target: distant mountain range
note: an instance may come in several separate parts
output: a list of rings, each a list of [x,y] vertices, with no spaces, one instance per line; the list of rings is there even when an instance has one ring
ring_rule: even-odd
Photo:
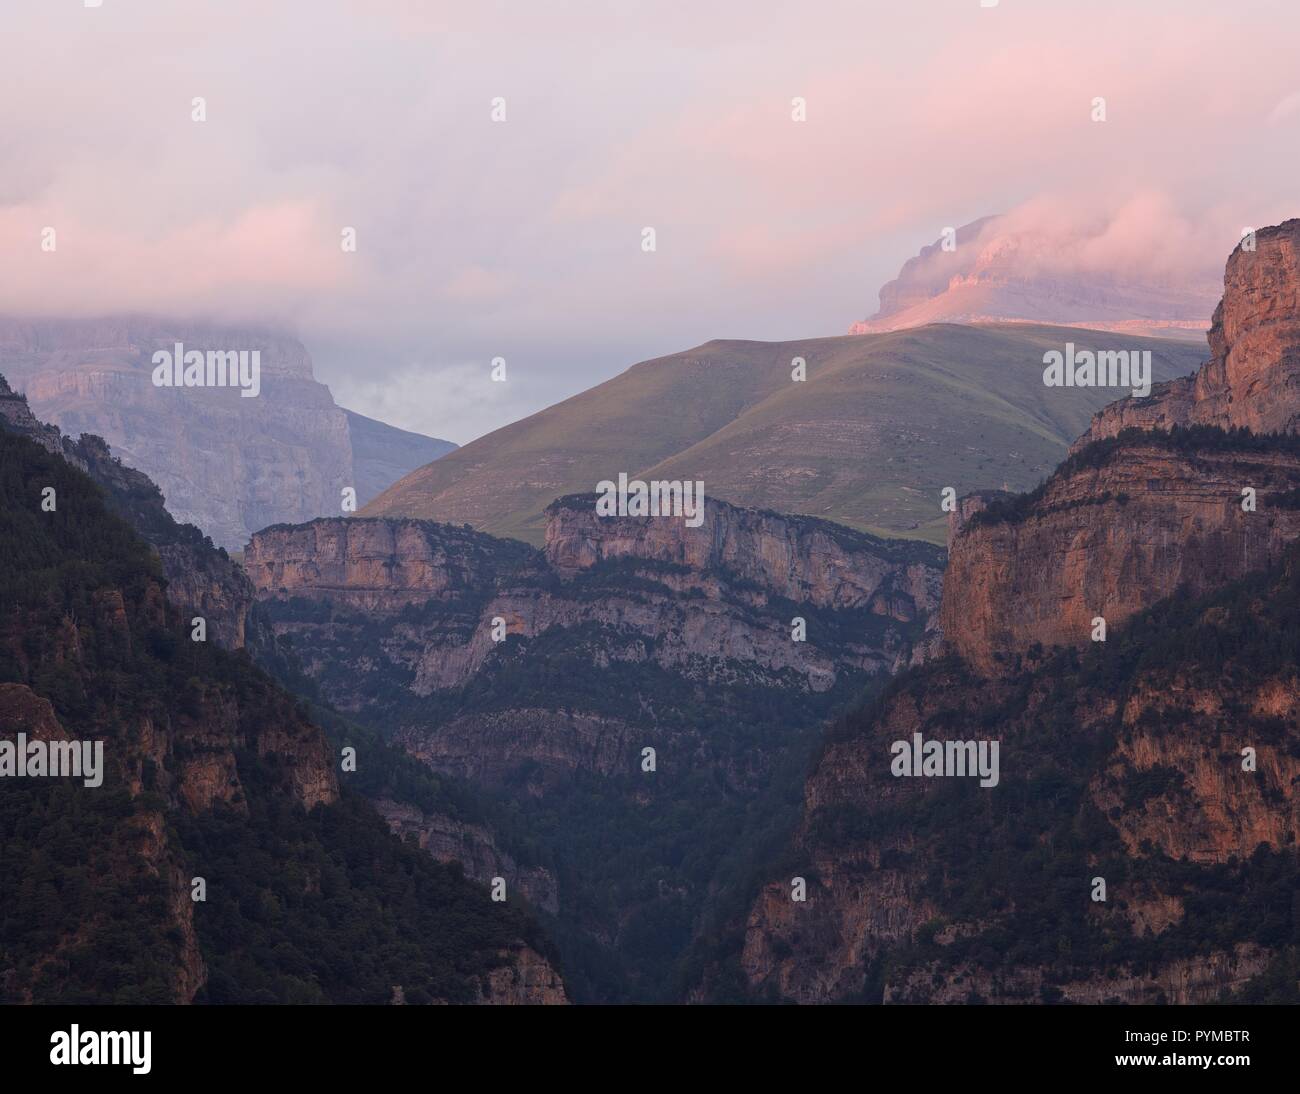
[[[354,472],[353,479],[357,492],[359,504],[365,504],[408,473],[455,450],[458,446],[452,442],[401,429],[344,408],[352,451]]]
[[[297,339],[272,331],[128,315],[94,320],[46,320],[0,319],[0,369],[16,390],[25,393],[35,414],[73,436],[84,432],[104,437],[114,454],[158,483],[175,518],[200,526],[218,545],[240,550],[255,530],[274,523],[340,513],[343,488],[354,487],[360,505],[409,471],[452,450],[455,444],[399,430],[337,406],[327,386],[314,379],[310,355]],[[188,350],[259,351],[261,367],[260,394],[244,399],[234,387],[156,387],[152,382],[153,352],[173,349],[178,342]]]
[[[1184,338],[1200,343],[1220,289],[1213,279],[1161,281],[1145,272],[1127,271],[1117,262],[1086,262],[1088,240],[1020,227],[1003,217],[991,216],[975,220],[923,249],[903,265],[898,277],[880,288],[880,309],[869,319],[851,325],[851,334],[882,333],[939,322],[1031,322]]]
[[[1097,410],[1116,397],[1116,389],[1046,388],[1042,380],[1043,353],[1071,341],[1098,349],[1151,349],[1156,381],[1188,374],[1206,356],[1202,345],[1058,327],[1016,324],[976,326],[936,325],[888,334],[770,342],[719,340],[635,366],[602,384],[472,442],[394,483],[363,510],[365,515],[409,517],[470,524],[478,530],[541,544],[549,502],[563,495],[588,491],[623,472],[645,478],[703,480],[706,495],[741,505],[820,517],[876,534],[945,542],[946,528],[937,498],[945,485],[962,492],[989,487],[1030,489],[1057,464]],[[792,380],[792,361],[805,361],[807,381]]]

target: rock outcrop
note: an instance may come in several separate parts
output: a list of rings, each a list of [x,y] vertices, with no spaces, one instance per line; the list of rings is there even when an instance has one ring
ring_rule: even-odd
[[[900,679],[882,701],[836,726],[811,774],[787,872],[770,878],[735,929],[744,939],[736,967],[751,997],[799,1001],[1201,1003],[1225,999],[1268,979],[1281,984],[1299,941],[1292,915],[1261,930],[1260,899],[1289,907],[1300,878],[1300,757],[1296,604],[1300,602],[1300,394],[1296,381],[1300,325],[1300,220],[1258,232],[1256,251],[1233,252],[1210,338],[1212,358],[1195,377],[1160,386],[1148,400],[1123,400],[1102,412],[1066,463],[1030,495],[985,492],[963,498],[952,518],[940,621],[948,653]],[[985,787],[940,764],[918,776],[894,762],[918,738],[941,746],[977,741],[1000,750],[999,779]],[[695,995],[706,999],[714,985],[708,975]]]
[[[66,442],[58,428],[41,422],[33,414],[25,397],[13,391],[6,378],[0,374],[0,428],[28,437],[52,454],[62,457],[81,466],[79,459],[72,451],[71,441]]]
[[[1158,385],[1147,399],[1120,400],[1099,411],[1090,427],[1074,446],[1076,450],[1098,439],[1115,436],[1124,428],[1169,429],[1177,426],[1208,425],[1228,429],[1239,426],[1255,433],[1292,433],[1300,423],[1300,218],[1257,231],[1252,250],[1243,241],[1228,258],[1224,280],[1224,292],[1208,333],[1211,357],[1194,376]]]
[[[562,980],[551,964],[531,947],[522,944],[501,952],[502,965],[487,974],[477,1002],[482,1005],[563,1005],[569,1002]]]
[[[1158,385],[1147,399],[1119,399],[1098,414],[1067,460],[1040,489],[1016,499],[963,501],[967,514],[952,522],[949,573],[941,616],[943,634],[954,650],[986,674],[1035,643],[1077,645],[1089,641],[1097,616],[1114,626],[1181,587],[1201,593],[1274,563],[1300,532],[1295,490],[1300,489],[1300,445],[1294,441],[1300,418],[1300,219],[1257,232],[1254,251],[1240,245],[1227,260],[1223,295],[1208,336],[1212,356],[1194,376]]]
[[[556,878],[552,872],[540,866],[521,866],[510,854],[499,847],[492,832],[482,824],[467,823],[442,814],[426,812],[416,806],[383,798],[374,805],[394,833],[404,839],[410,839],[440,863],[459,862],[469,877],[488,886],[497,876],[505,879],[508,891],[520,891],[534,907],[553,915],[558,914],[559,902]]]
[[[453,599],[470,591],[490,590],[498,574],[541,563],[536,553],[521,544],[502,541],[456,526],[428,522],[361,518],[318,519],[307,524],[270,526],[252,536],[245,550],[244,565],[260,596],[308,596],[367,612],[392,613],[433,600]]]

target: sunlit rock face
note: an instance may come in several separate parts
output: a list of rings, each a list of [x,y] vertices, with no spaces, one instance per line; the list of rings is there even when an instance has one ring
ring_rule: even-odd
[[[1212,278],[1183,277],[1131,269],[1126,263],[1105,261],[1098,249],[1101,240],[1085,231],[1029,222],[1024,216],[988,216],[967,224],[924,248],[903,265],[898,276],[880,288],[880,309],[870,318],[852,324],[849,334],[881,333],[940,322],[963,323],[1020,321],[1192,338],[1204,331],[1217,294]]]

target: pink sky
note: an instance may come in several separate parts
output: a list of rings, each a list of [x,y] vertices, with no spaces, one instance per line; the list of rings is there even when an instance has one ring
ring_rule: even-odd
[[[124,310],[271,320],[296,327],[341,401],[403,425],[461,441],[615,373],[633,362],[718,337],[789,338],[838,333],[875,310],[877,287],[945,226],[1012,209],[1062,233],[1097,232],[1089,259],[1165,276],[1213,277],[1242,229],[1300,214],[1300,77],[1295,71],[1300,15],[1291,4],[1003,0],[991,10],[974,1],[438,4],[331,0],[104,0],[101,9],[31,0],[5,4],[0,32],[0,312],[79,316]],[[508,358],[511,384],[484,382],[493,356]],[[358,229],[357,254],[339,251],[341,227]],[[657,253],[640,251],[642,227],[657,229]],[[492,97],[507,98],[507,122],[490,121]],[[1092,97],[1106,97],[1108,121],[1090,121]],[[792,97],[807,99],[807,122],[790,121]],[[206,98],[208,121],[191,121],[192,97]],[[56,228],[58,251],[41,251],[41,230]]]

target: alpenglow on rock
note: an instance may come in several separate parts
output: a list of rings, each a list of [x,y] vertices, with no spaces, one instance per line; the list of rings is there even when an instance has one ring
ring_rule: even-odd
[[[1092,252],[1099,240],[1085,231],[1064,231],[1026,224],[1013,217],[987,216],[953,230],[906,261],[895,279],[880,287],[878,312],[850,327],[849,334],[875,334],[939,323],[1039,323],[1193,339],[1203,332],[1214,301],[1214,279],[1191,274],[1181,277],[1138,272],[1118,264],[1106,269]]]
[[[1033,494],[963,505],[963,519],[954,523],[941,617],[945,638],[962,657],[986,674],[1014,664],[1014,655],[1032,645],[1087,645],[1092,619],[1101,616],[1112,628],[1179,589],[1203,595],[1251,572],[1275,565],[1300,535],[1300,511],[1294,502],[1300,479],[1300,304],[1300,225],[1300,218],[1258,231],[1255,251],[1238,246],[1227,260],[1223,294],[1208,335],[1211,357],[1195,375],[1156,386],[1148,399],[1122,398],[1099,412],[1064,464]]]
[[[1167,430],[1176,426],[1209,425],[1222,428],[1243,427],[1257,433],[1295,433],[1300,423],[1300,224],[1300,217],[1257,231],[1253,251],[1240,244],[1229,257],[1224,274],[1224,291],[1207,336],[1212,357],[1195,374],[1155,386],[1148,398],[1116,401],[1100,411],[1072,451],[1093,441],[1114,436],[1126,428]]]

